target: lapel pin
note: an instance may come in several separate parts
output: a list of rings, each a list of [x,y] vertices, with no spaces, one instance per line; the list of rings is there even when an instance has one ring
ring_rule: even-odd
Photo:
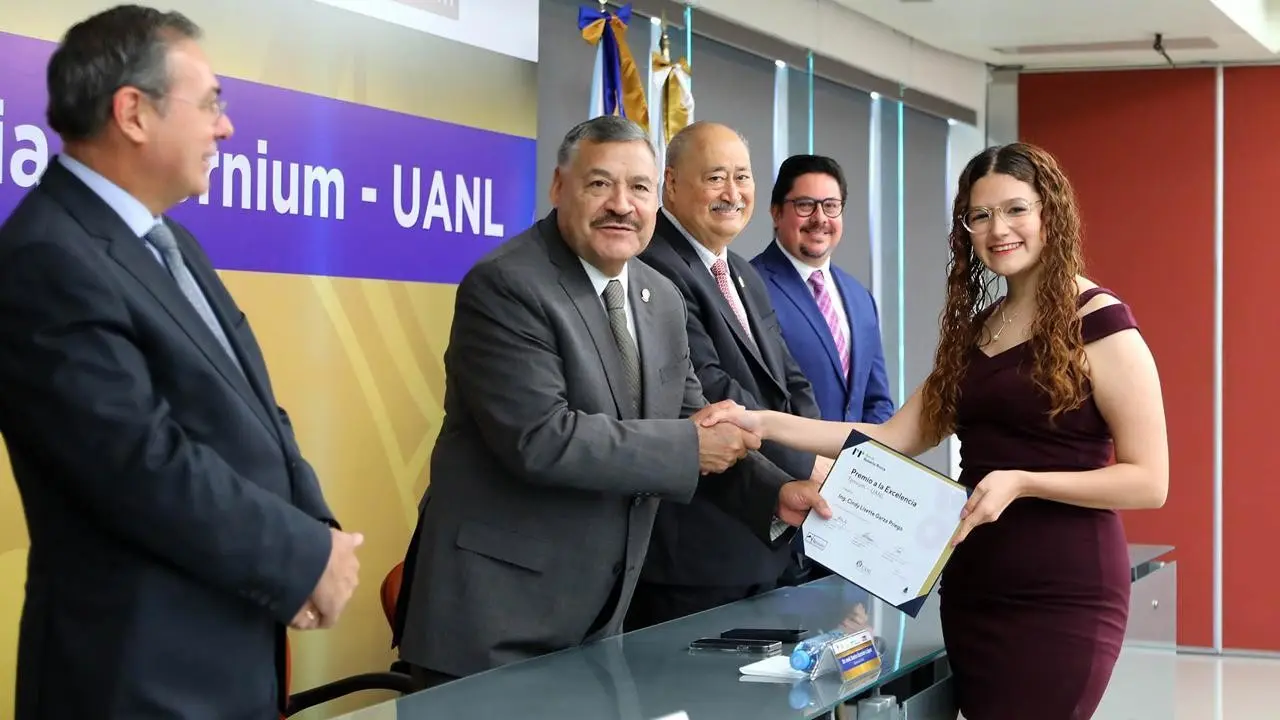
[[[641,300],[645,303],[649,302],[650,296],[650,290],[644,287],[641,291]]]
[[[742,277],[740,275],[738,278],[738,283],[740,287],[741,288],[745,289],[745,283]]]

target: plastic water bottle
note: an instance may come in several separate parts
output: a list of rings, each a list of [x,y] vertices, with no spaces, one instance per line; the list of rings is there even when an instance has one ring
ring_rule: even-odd
[[[841,631],[828,631],[807,639],[797,644],[790,657],[791,668],[803,672],[809,672],[817,663],[825,646],[840,637],[844,637],[848,633]]]
[[[807,681],[798,681],[793,685],[788,694],[789,704],[792,710],[802,711],[808,709],[813,703],[808,687],[811,683]]]

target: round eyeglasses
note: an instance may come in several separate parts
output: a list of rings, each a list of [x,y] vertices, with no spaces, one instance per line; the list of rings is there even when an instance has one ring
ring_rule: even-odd
[[[1001,217],[1007,225],[1014,226],[1019,225],[1027,219],[1035,209],[1041,205],[1041,201],[1031,201],[1019,198],[1015,198],[998,206],[990,207],[976,206],[970,208],[960,215],[960,219],[965,228],[972,234],[982,234],[991,230],[996,215]]]

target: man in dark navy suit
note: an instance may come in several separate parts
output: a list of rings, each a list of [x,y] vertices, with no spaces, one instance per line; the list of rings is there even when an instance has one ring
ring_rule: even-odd
[[[299,450],[289,418],[277,403],[255,335],[193,235],[164,214],[182,200],[207,191],[209,159],[232,131],[218,81],[197,41],[199,29],[181,14],[121,5],[70,28],[48,64],[48,120],[65,147],[0,228],[0,425],[23,504],[31,542],[17,658],[16,720],[183,718],[187,720],[273,720],[283,708],[286,628],[328,627],[338,620],[357,583],[359,535],[338,530],[314,472]]]
[[[841,239],[848,187],[839,164],[831,158],[817,155],[795,155],[782,162],[772,191],[771,208],[776,240],[750,262],[763,277],[787,346],[813,389],[824,420],[882,423],[896,411],[888,384],[876,305],[870,293],[855,278],[830,262],[832,254]],[[826,572],[810,566],[801,555],[784,582],[798,583]]]

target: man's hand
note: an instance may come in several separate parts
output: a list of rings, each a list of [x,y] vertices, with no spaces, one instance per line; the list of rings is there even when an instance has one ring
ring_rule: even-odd
[[[305,619],[308,607],[313,607],[318,616],[317,627],[329,628],[335,625],[358,584],[359,563],[355,551],[364,541],[361,533],[348,533],[330,528],[332,543],[329,561],[308,603],[300,612]]]
[[[708,427],[723,423],[732,424],[759,438],[764,439],[764,425],[762,417],[762,411],[751,411],[731,400],[725,400],[711,405],[705,406],[692,416],[695,423],[702,427]]]
[[[849,609],[845,617],[840,624],[840,628],[846,632],[853,633],[865,629],[870,629],[868,612],[864,603],[859,602]]]
[[[290,628],[296,630],[311,630],[319,628],[320,616],[313,603],[309,599],[303,607],[289,624]]]
[[[729,423],[723,423],[708,427],[697,425],[700,470],[703,475],[723,472],[745,456],[749,451],[758,449],[760,445],[759,438]]]
[[[832,514],[828,505],[819,492],[821,484],[808,480],[797,480],[785,484],[779,492],[779,497],[777,517],[789,525],[795,527],[802,525],[810,510],[816,511],[824,519],[829,519]]]
[[[704,406],[698,410],[688,418],[696,425],[701,426],[715,425],[715,422],[705,422],[708,418],[719,415],[726,416],[731,416],[745,409],[735,401],[731,399],[727,399]]]

